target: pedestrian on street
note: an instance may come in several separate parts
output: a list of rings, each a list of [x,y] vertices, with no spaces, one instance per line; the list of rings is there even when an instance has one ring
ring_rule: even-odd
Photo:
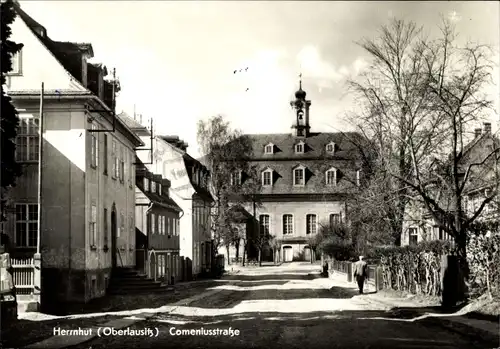
[[[359,256],[359,261],[357,261],[354,265],[354,278],[356,279],[358,286],[359,290],[359,294],[363,294],[363,289],[365,281],[368,277],[367,268],[367,264],[364,260],[364,256]]]

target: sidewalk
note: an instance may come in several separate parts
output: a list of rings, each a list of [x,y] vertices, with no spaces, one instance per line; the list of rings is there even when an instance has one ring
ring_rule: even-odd
[[[48,348],[55,349],[60,349],[78,345],[98,337],[98,327],[92,327],[89,334],[74,336],[65,336],[63,335],[53,336],[39,342],[26,346],[25,349],[44,349]],[[111,327],[117,330],[129,327],[138,322],[146,320],[163,311],[164,306],[156,309],[143,309],[142,312],[133,311],[127,312],[121,312],[117,314],[125,317],[121,319],[114,319],[99,326],[100,328]],[[189,306],[189,304],[222,291],[221,289],[213,289],[168,305],[171,309],[166,312],[169,313],[174,312],[179,306]],[[195,281],[193,282],[186,283],[185,287],[189,287],[189,284],[204,282],[202,281]],[[110,313],[110,315],[115,315],[115,314]]]
[[[420,301],[417,302],[414,296],[402,297],[392,297],[381,292],[376,292],[373,286],[368,285],[367,295],[359,296],[364,301],[388,311],[398,308],[403,308],[406,313],[410,313],[411,317],[403,320],[411,322],[418,321],[424,321],[430,325],[443,327],[451,331],[464,335],[468,334],[474,337],[480,337],[500,344],[500,319],[496,321],[491,321],[467,317],[467,311],[463,309],[454,313],[429,312],[429,308],[438,306],[435,301],[429,300],[428,302]],[[347,282],[345,273],[333,273],[329,278],[317,279],[313,281],[323,284],[327,289],[335,286],[355,289],[357,288],[354,282]]]

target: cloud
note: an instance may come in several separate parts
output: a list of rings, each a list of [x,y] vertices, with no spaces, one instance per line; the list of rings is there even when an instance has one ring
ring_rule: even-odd
[[[318,48],[312,45],[308,45],[301,49],[296,58],[300,65],[303,76],[310,79],[314,80],[320,92],[325,88],[332,88],[337,83],[348,78],[358,75],[368,64],[362,57],[356,58],[350,66],[343,65],[337,68],[331,63],[325,60],[322,56]]]

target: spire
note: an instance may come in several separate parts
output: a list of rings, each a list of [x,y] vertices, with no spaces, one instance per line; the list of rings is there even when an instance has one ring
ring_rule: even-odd
[[[306,94],[306,92],[302,90],[302,73],[300,73],[299,76],[299,90],[296,91],[295,96],[298,100],[305,100]]]

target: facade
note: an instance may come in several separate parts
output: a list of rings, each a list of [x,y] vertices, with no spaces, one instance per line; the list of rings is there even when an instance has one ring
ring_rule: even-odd
[[[244,186],[246,181],[260,181],[260,190],[255,196],[256,200],[252,203],[238,204],[255,223],[247,225],[247,237],[266,231],[277,239],[282,239],[281,260],[286,262],[294,260],[309,260],[311,251],[307,243],[308,239],[318,232],[320,225],[346,220],[346,198],[356,190],[361,177],[361,159],[355,145],[361,136],[356,133],[336,133],[312,132],[310,121],[312,115],[310,111],[311,101],[306,99],[306,94],[301,85],[295,95],[295,99],[290,102],[293,122],[292,131],[287,134],[259,134],[243,135],[251,140],[252,150],[250,157],[250,166],[256,168],[257,178],[253,178],[248,174],[237,172],[230,181],[234,187]],[[249,260],[257,257],[257,249],[250,244],[247,250]],[[272,253],[266,248],[263,252],[263,260],[272,260]],[[224,247],[219,253],[226,253]]]
[[[481,204],[486,198],[491,196],[496,192],[496,198],[486,204],[477,221],[500,220],[500,208],[499,203],[500,195],[498,195],[500,174],[499,161],[500,157],[497,152],[496,160],[494,156],[489,158],[490,161],[483,162],[493,150],[500,148],[500,140],[491,131],[491,123],[484,123],[483,129],[479,128],[474,130],[475,138],[468,144],[464,148],[462,160],[460,166],[464,175],[471,164],[482,164],[479,166],[473,166],[466,186],[464,190],[463,201],[463,208],[466,214],[470,216],[477,211]],[[414,245],[421,241],[436,240],[452,240],[453,238],[447,233],[443,227],[439,227],[437,223],[424,208],[412,202],[408,207],[402,233],[402,245]]]
[[[182,210],[170,197],[169,193],[171,184],[168,179],[164,179],[159,175],[154,175],[146,169],[145,165],[140,165],[136,171],[136,268],[153,279],[172,283],[179,278],[178,272],[180,245],[180,218],[182,214]]]
[[[53,41],[48,37],[45,28],[35,21],[16,4],[18,15],[12,26],[12,39],[24,45],[14,59],[14,69],[8,78],[7,88],[21,119],[17,140],[16,158],[22,165],[23,175],[17,179],[17,185],[8,193],[12,205],[4,229],[14,243],[15,249],[13,256],[17,258],[32,257],[39,247],[42,262],[41,283],[42,306],[67,301],[86,301],[104,295],[112,268],[118,266],[131,266],[135,264],[135,191],[134,148],[144,143],[120,120],[113,121],[114,83],[105,81],[106,67],[86,62],[93,56],[92,45]],[[43,135],[41,168],[42,176],[42,195],[40,211],[37,203],[39,138],[40,127]],[[42,81],[44,85],[43,111],[44,121],[40,126],[40,97]],[[36,238],[39,213],[41,218],[40,241]]]
[[[122,112],[118,117],[140,136],[146,146],[137,150],[137,156],[145,165],[149,171],[164,178],[168,178],[171,182],[170,194],[172,198],[182,210],[183,214],[180,219],[180,255],[192,261],[192,274],[195,276],[210,271],[213,259],[211,231],[211,220],[210,211],[213,204],[213,199],[208,189],[210,174],[206,167],[187,153],[187,145],[177,137],[167,136],[157,136],[151,137],[151,133],[138,121]]]

